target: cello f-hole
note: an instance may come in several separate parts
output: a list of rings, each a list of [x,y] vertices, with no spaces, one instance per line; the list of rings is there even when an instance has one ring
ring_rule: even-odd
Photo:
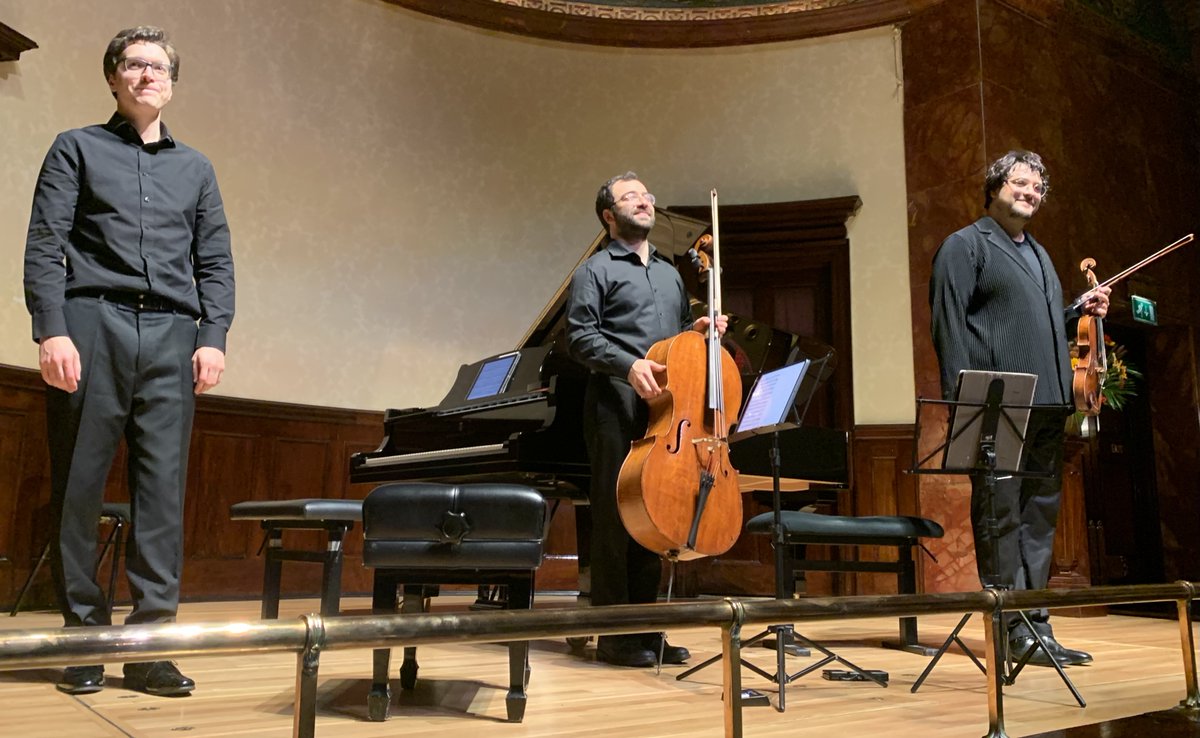
[[[690,421],[685,419],[679,423],[674,434],[674,438],[673,443],[668,443],[666,450],[670,453],[674,454],[679,452],[683,445],[683,438],[685,434],[685,429],[690,425]]]

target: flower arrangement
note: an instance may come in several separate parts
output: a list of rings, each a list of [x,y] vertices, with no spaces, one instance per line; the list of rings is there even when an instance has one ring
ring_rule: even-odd
[[[1129,398],[1136,396],[1137,385],[1136,381],[1142,378],[1142,373],[1130,365],[1125,358],[1126,348],[1115,343],[1109,336],[1105,335],[1104,340],[1107,362],[1107,370],[1101,392],[1101,404],[1120,411]],[[1080,363],[1078,347],[1075,340],[1070,340],[1069,347],[1072,370]]]

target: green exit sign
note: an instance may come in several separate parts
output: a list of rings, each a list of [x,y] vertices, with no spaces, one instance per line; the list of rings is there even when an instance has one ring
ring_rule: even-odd
[[[1132,312],[1134,320],[1140,322],[1153,325],[1157,325],[1157,311],[1155,301],[1136,295],[1131,295]]]

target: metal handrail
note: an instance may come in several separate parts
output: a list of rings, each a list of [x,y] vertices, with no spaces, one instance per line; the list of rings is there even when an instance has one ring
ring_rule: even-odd
[[[1200,710],[1194,640],[1190,620],[1190,605],[1197,589],[1194,583],[1178,582],[1171,584],[1095,587],[1073,590],[986,590],[964,593],[809,598],[790,600],[717,600],[599,607],[428,614],[383,614],[326,618],[312,613],[294,621],[266,621],[118,626],[0,631],[0,671],[103,661],[138,661],[239,653],[295,652],[298,656],[293,735],[302,738],[315,736],[316,682],[321,651],[446,643],[478,643],[642,632],[680,626],[706,626],[722,628],[723,682],[726,736],[741,738],[740,635],[741,625],[975,612],[992,614],[985,618],[985,638],[988,645],[989,738],[1004,736],[999,663],[1002,657],[1000,632],[1002,612],[1027,609],[1169,601],[1177,604],[1187,697],[1179,705],[1187,710]]]

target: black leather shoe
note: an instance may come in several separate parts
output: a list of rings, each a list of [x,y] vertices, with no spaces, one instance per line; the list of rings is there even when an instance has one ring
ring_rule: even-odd
[[[645,647],[655,655],[656,661],[658,656],[660,645],[662,646],[662,662],[665,664],[681,664],[687,661],[690,657],[690,653],[686,647],[674,646],[668,642],[664,643],[665,639],[661,634],[653,634],[644,638]]]
[[[60,679],[56,686],[59,691],[73,695],[89,694],[100,691],[103,687],[105,682],[103,665],[94,665],[92,666],[75,666],[65,668]]]
[[[1051,637],[1045,639],[1053,657],[1061,664],[1066,665],[1080,665],[1092,662],[1093,658],[1089,653],[1080,650],[1070,649],[1063,646]]]
[[[157,696],[177,696],[189,694],[196,686],[193,680],[181,674],[175,665],[169,661],[158,661],[141,663],[128,663],[124,665],[124,686],[129,689]]]
[[[619,641],[615,643],[608,643],[601,641],[597,648],[596,656],[598,661],[615,665],[631,667],[647,667],[654,666],[657,662],[657,653],[643,647],[636,641]]]
[[[1034,650],[1027,663],[1034,666],[1053,667],[1052,655],[1041,647],[1032,635],[1025,635],[1010,639],[1009,646],[1011,659],[1015,662],[1020,662],[1028,651]],[[1051,642],[1048,638],[1046,646],[1050,646]]]

